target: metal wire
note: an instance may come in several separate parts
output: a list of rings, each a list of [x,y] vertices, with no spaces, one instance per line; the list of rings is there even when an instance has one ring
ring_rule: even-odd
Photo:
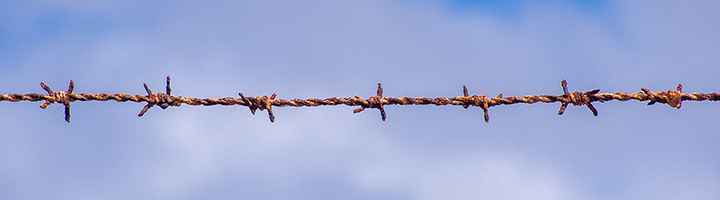
[[[383,121],[387,118],[384,105],[457,105],[466,108],[471,106],[483,109],[485,122],[489,122],[488,109],[493,106],[523,103],[531,104],[539,102],[548,103],[560,102],[562,104],[557,114],[562,115],[569,104],[577,106],[587,106],[596,117],[598,112],[591,102],[597,101],[604,102],[613,100],[624,101],[632,100],[643,101],[650,101],[648,105],[660,103],[679,109],[684,101],[720,101],[720,93],[714,93],[705,94],[699,93],[682,94],[682,85],[678,84],[676,91],[671,90],[658,92],[653,92],[645,88],[641,88],[641,92],[629,94],[624,92],[614,93],[599,93],[599,88],[584,92],[568,92],[566,80],[562,80],[561,84],[564,94],[559,96],[553,95],[528,95],[516,97],[505,97],[501,94],[489,99],[484,95],[469,95],[467,88],[463,85],[463,96],[449,98],[443,97],[434,98],[420,97],[416,98],[408,97],[383,97],[383,89],[380,82],[375,96],[364,99],[358,96],[345,98],[334,97],[323,99],[312,98],[308,99],[294,99],[290,100],[276,99],[276,93],[269,96],[246,97],[243,93],[239,93],[240,98],[227,97],[218,99],[212,98],[203,99],[191,97],[171,96],[170,79],[168,75],[165,93],[160,92],[154,95],[145,83],[144,86],[148,95],[132,95],[123,93],[117,94],[91,93],[73,94],[74,83],[71,79],[68,91],[54,92],[49,86],[41,82],[41,87],[48,93],[47,95],[34,93],[28,94],[10,94],[0,95],[0,101],[9,101],[13,102],[26,101],[45,101],[39,106],[44,109],[52,103],[62,103],[65,107],[65,120],[70,123],[70,103],[77,101],[107,101],[114,100],[118,102],[143,102],[147,103],[137,116],[142,116],[151,108],[156,105],[164,109],[173,106],[180,106],[184,104],[196,106],[201,105],[207,106],[220,105],[231,106],[236,105],[248,107],[253,114],[258,110],[267,110],[271,123],[276,120],[271,107],[299,107],[332,106],[336,105],[361,106],[352,112],[358,113],[370,108],[379,110]]]

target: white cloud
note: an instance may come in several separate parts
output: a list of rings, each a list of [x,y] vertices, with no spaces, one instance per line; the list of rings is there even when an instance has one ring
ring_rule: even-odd
[[[113,102],[103,102],[109,109],[90,103],[76,102],[79,108],[75,115],[99,117],[79,128],[85,131],[107,130],[101,134],[113,136],[132,134],[130,138],[118,137],[105,145],[129,153],[119,157],[106,149],[87,147],[67,150],[80,156],[68,161],[98,167],[97,171],[47,177],[52,173],[63,170],[24,168],[28,165],[58,164],[40,159],[56,155],[34,142],[47,130],[67,131],[54,137],[72,136],[77,121],[67,127],[55,111],[32,112],[0,120],[3,128],[0,157],[4,184],[22,180],[14,194],[31,192],[45,185],[74,182],[63,186],[71,197],[133,196],[139,192],[151,198],[180,198],[215,193],[233,195],[240,191],[251,197],[301,198],[340,191],[373,197],[403,197],[425,199],[566,199],[652,197],[680,194],[702,198],[717,196],[716,170],[717,160],[706,163],[691,159],[692,166],[658,169],[657,164],[677,166],[681,154],[666,154],[667,161],[633,159],[649,154],[632,148],[654,149],[653,144],[637,138],[653,135],[654,145],[678,141],[672,136],[687,127],[661,127],[656,124],[695,124],[684,145],[666,147],[671,150],[685,148],[704,153],[702,141],[713,141],[712,112],[701,118],[687,113],[704,109],[674,111],[657,105],[646,109],[647,115],[617,108],[630,103],[612,102],[599,106],[601,117],[588,118],[585,108],[572,108],[562,117],[553,116],[557,105],[520,105],[491,109],[492,123],[480,125],[482,114],[448,107],[388,108],[388,122],[381,122],[376,109],[353,115],[347,106],[311,108],[275,108],[276,123],[269,123],[265,111],[252,116],[246,107],[182,107],[165,110],[154,108],[141,119],[132,118],[143,104],[128,106]],[[123,26],[92,40],[68,33],[54,41],[44,42],[22,56],[22,78],[0,80],[5,85],[40,92],[36,80],[66,83],[68,76],[79,81],[78,87],[97,92],[143,94],[141,83],[147,82],[155,92],[163,90],[164,76],[173,76],[174,95],[206,97],[235,97],[238,91],[250,96],[278,93],[280,98],[372,96],[377,82],[382,82],[387,96],[460,96],[460,86],[466,83],[473,93],[493,95],[502,92],[507,96],[560,92],[559,78],[569,78],[572,89],[611,88],[634,91],[644,86],[654,90],[682,80],[712,91],[717,51],[713,5],[692,7],[654,3],[651,7],[620,2],[607,13],[593,16],[563,5],[531,5],[511,21],[479,15],[457,15],[438,2],[379,1],[351,2],[328,1],[306,2],[220,2],[181,3],[165,6],[74,4],[56,6],[79,15],[108,12],[107,21],[122,21]],[[619,180],[629,188],[604,191],[593,187],[608,183],[601,180],[605,174],[629,178]],[[151,9],[158,23],[142,23],[137,27],[129,25],[134,13]],[[81,150],[103,150],[108,159],[89,159]],[[1,102],[7,113],[22,112],[21,103]],[[34,116],[61,121],[33,128]],[[604,162],[599,168],[606,173],[594,174],[592,165]],[[679,122],[662,119],[666,116],[681,116]],[[698,171],[685,176],[668,173]],[[88,112],[83,103],[97,110]],[[83,168],[61,165],[71,170]],[[114,163],[120,166],[101,168]],[[677,71],[677,66],[690,66]]]
[[[415,199],[543,199],[577,199],[576,190],[556,168],[538,163],[511,153],[497,152],[485,150],[475,153],[467,153],[459,155],[442,155],[442,157],[435,157],[424,155],[419,155],[406,149],[386,149],[395,153],[391,156],[383,157],[367,160],[358,167],[355,175],[359,185],[368,190],[385,192],[392,191],[406,191]]]

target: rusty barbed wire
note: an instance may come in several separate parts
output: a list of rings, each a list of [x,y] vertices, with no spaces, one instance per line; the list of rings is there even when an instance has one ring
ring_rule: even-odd
[[[561,102],[561,106],[557,115],[562,115],[569,104],[576,106],[587,106],[591,111],[593,115],[597,116],[598,112],[591,102],[605,102],[614,100],[623,101],[633,100],[642,101],[650,101],[647,105],[661,103],[679,109],[684,101],[720,101],[720,93],[705,94],[701,93],[682,93],[682,85],[678,84],[676,90],[653,92],[646,88],[641,88],[642,92],[634,93],[599,93],[600,89],[595,89],[584,92],[568,92],[567,81],[563,79],[561,83],[563,94],[559,96],[553,95],[528,95],[516,97],[503,97],[502,93],[492,98],[488,98],[484,95],[469,95],[467,87],[463,86],[463,96],[459,96],[450,98],[444,97],[431,98],[423,97],[414,98],[410,97],[383,97],[383,88],[379,82],[375,96],[364,99],[358,96],[345,98],[334,97],[322,99],[313,98],[307,99],[294,99],[290,100],[278,99],[275,93],[269,96],[246,97],[243,93],[238,93],[240,98],[227,97],[218,99],[214,98],[199,99],[201,98],[175,96],[171,95],[170,79],[168,75],[165,93],[159,92],[154,95],[147,85],[143,84],[148,95],[132,95],[123,93],[115,94],[108,94],[100,93],[96,94],[88,93],[77,94],[73,93],[75,83],[71,80],[67,91],[55,92],[42,81],[40,86],[48,93],[47,95],[34,93],[28,94],[10,94],[0,95],[0,101],[9,101],[13,102],[26,101],[45,101],[39,106],[43,109],[54,103],[59,103],[65,105],[65,120],[70,123],[70,103],[77,101],[107,101],[114,100],[118,102],[143,102],[147,103],[137,116],[142,117],[149,109],[156,105],[163,109],[184,104],[196,106],[202,105],[207,106],[221,105],[230,106],[236,105],[248,107],[253,115],[258,109],[262,111],[267,110],[270,121],[274,123],[275,117],[271,107],[300,107],[333,106],[337,105],[358,106],[353,112],[358,113],[368,108],[379,109],[383,122],[386,118],[385,105],[457,105],[467,109],[471,106],[483,109],[485,123],[489,122],[488,108],[496,106],[522,103],[531,104],[540,102],[547,103]]]

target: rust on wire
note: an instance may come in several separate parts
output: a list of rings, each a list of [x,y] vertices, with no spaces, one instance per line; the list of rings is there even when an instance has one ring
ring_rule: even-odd
[[[56,102],[61,103],[65,106],[65,119],[69,124],[70,120],[70,103],[76,100],[70,97],[74,89],[74,81],[71,80],[67,91],[53,92],[53,90],[43,82],[41,82],[41,86],[48,94],[48,98],[39,106],[43,109],[47,108],[51,104]]]
[[[375,108],[379,110],[381,115],[381,118],[384,122],[386,119],[386,113],[383,106],[387,100],[386,101],[383,97],[383,90],[381,84],[382,83],[378,83],[378,90],[377,88],[376,96],[370,97],[368,98],[367,103],[368,104],[361,104],[361,107],[353,110],[353,113],[357,113],[361,112],[366,108]],[[361,97],[360,100],[362,100]],[[355,97],[358,98],[360,97]]]
[[[277,95],[274,92],[269,98],[268,96],[250,97],[245,97],[242,92],[238,94],[241,96],[241,101],[236,103],[236,104],[245,106],[249,107],[250,111],[254,115],[257,109],[263,110],[267,109],[270,121],[274,123],[275,117],[272,110],[273,101],[274,102]],[[233,105],[228,98],[222,98],[226,100],[227,104],[221,104],[224,105]],[[200,104],[203,105],[209,105],[207,104]]]
[[[594,116],[598,115],[597,111],[591,103],[593,101],[597,101],[597,99],[592,99],[599,91],[599,89],[595,89],[582,93],[576,91],[572,93],[569,93],[567,87],[567,81],[564,79],[562,79],[561,84],[564,94],[560,97],[564,99],[562,102],[561,107],[558,112],[558,115],[562,115],[567,107],[568,103],[572,103],[573,105],[578,106],[586,105],[590,109]]]
[[[483,110],[484,119],[487,124],[489,121],[489,116],[488,109],[490,106],[490,100],[486,98],[486,95],[475,95],[471,96],[468,94],[468,90],[466,86],[464,84],[463,87],[463,95],[462,97],[458,97],[454,98],[463,101],[462,107],[466,109],[470,106],[474,106],[479,107]],[[495,98],[493,99],[499,99],[503,97],[502,93]]]
[[[146,102],[148,103],[141,111],[137,116],[141,117],[151,108],[156,105],[160,106],[162,109],[166,109],[170,106],[180,106],[180,104],[175,105],[173,97],[171,95],[170,81],[170,77],[168,76],[166,80],[166,93],[162,93],[160,92],[157,94],[153,94],[152,92],[147,85],[148,84],[143,84],[144,87],[148,95],[146,96],[148,100]]]
[[[624,92],[614,93],[599,93],[600,89],[595,89],[584,92],[577,91],[570,93],[567,87],[567,81],[563,79],[561,83],[563,94],[559,96],[553,95],[532,95],[504,97],[502,93],[492,98],[488,98],[484,95],[469,95],[467,87],[463,85],[463,95],[451,98],[443,97],[432,98],[424,97],[413,98],[409,97],[384,97],[382,85],[378,82],[377,94],[366,99],[357,96],[345,98],[334,97],[323,99],[276,99],[277,95],[274,93],[270,96],[247,97],[242,93],[238,93],[240,98],[227,97],[218,99],[212,98],[203,99],[191,97],[173,96],[170,84],[170,78],[168,75],[165,93],[153,94],[147,84],[143,84],[148,95],[133,95],[122,93],[117,94],[91,93],[73,94],[75,83],[71,80],[67,91],[54,92],[49,86],[41,82],[41,87],[46,91],[47,95],[34,93],[28,94],[8,94],[0,95],[0,101],[9,101],[13,102],[26,101],[45,101],[39,106],[44,109],[52,103],[62,103],[65,107],[65,120],[70,123],[70,104],[75,101],[110,101],[147,103],[137,116],[142,116],[151,108],[156,105],[163,109],[184,104],[196,106],[202,105],[207,106],[221,105],[230,106],[236,105],[248,107],[253,115],[258,110],[267,110],[270,121],[274,123],[275,119],[272,107],[309,107],[343,105],[360,107],[352,111],[356,113],[363,112],[366,108],[379,109],[382,121],[386,121],[385,105],[454,105],[461,106],[466,109],[471,106],[482,108],[485,122],[489,122],[488,109],[493,106],[518,104],[519,103],[533,104],[538,102],[549,103],[561,102],[558,114],[562,115],[569,104],[588,107],[596,117],[599,111],[591,104],[596,101],[605,102],[614,100],[623,101],[633,100],[642,101],[649,101],[648,106],[657,103],[666,104],[671,107],[679,109],[684,101],[720,101],[720,93],[682,93],[682,85],[678,84],[676,90],[653,92],[646,88],[641,88],[641,92],[629,94]]]

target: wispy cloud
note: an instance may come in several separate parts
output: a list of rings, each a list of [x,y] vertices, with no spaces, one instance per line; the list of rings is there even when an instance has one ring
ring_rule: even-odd
[[[61,106],[53,105],[44,111],[34,103],[0,102],[0,120],[0,195],[9,198],[197,198],[212,197],[270,198],[477,199],[588,199],[673,198],[673,194],[711,199],[718,196],[718,142],[716,104],[709,102],[684,104],[681,111],[661,105],[648,107],[638,102],[612,102],[596,105],[601,115],[595,118],[584,108],[571,108],[562,116],[556,116],[558,105],[539,104],[493,107],[490,124],[483,123],[481,110],[428,106],[388,106],[388,120],[384,123],[375,109],[352,115],[350,107],[275,108],[276,122],[271,124],[263,111],[254,116],[244,107],[190,107],[150,110],[143,118],[135,118],[143,104],[106,102],[73,103],[73,124],[63,122]],[[561,94],[559,79],[569,79],[571,91],[601,88],[603,92],[637,92],[641,86],[656,91],[671,89],[680,81],[688,92],[715,92],[719,24],[712,3],[634,2],[612,2],[595,5],[561,1],[546,4],[520,3],[516,11],[458,10],[447,1],[323,1],[291,2],[276,1],[146,2],[103,3],[80,1],[60,1],[37,5],[3,2],[14,12],[0,12],[0,93],[41,93],[38,83],[44,81],[54,88],[64,88],[74,78],[77,92],[144,93],[142,82],[159,91],[164,85],[164,76],[173,76],[173,95],[205,97],[236,96],[238,91],[250,96],[276,94],[283,98],[307,98],[373,96],[377,82],[382,82],[387,96],[458,96],[466,84],[472,93],[493,95]]]

